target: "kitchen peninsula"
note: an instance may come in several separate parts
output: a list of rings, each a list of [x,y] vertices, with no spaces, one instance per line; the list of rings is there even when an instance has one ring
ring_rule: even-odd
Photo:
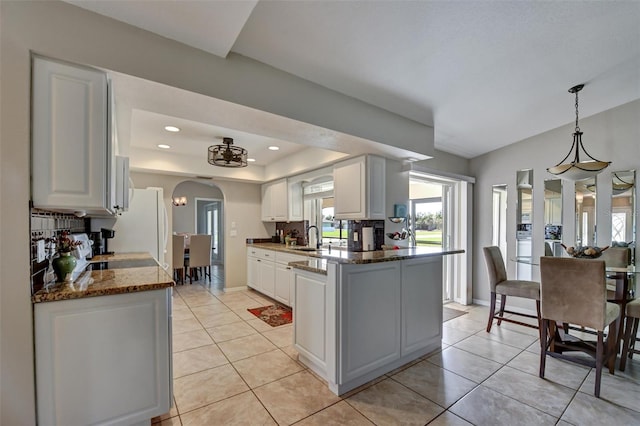
[[[174,284],[172,278],[148,253],[123,253],[109,256],[95,256],[86,270],[71,283],[61,283],[49,290],[42,289],[32,296],[34,307],[38,424],[138,424],[169,411],[171,404],[171,288]]]
[[[309,256],[289,263],[292,275],[292,305],[294,309],[294,344],[299,354],[299,360],[326,380],[331,391],[339,395],[343,394],[398,367],[440,348],[442,336],[442,322],[443,256],[460,253],[464,251],[422,247],[362,252],[323,249],[314,251],[304,248],[287,248],[280,244],[249,244],[250,249],[259,248],[277,253],[286,252]]]

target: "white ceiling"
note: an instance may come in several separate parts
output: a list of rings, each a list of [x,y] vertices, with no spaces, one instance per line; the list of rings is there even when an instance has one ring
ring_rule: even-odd
[[[574,98],[566,90],[579,83],[587,83],[580,95],[580,116],[585,117],[640,98],[640,1],[562,1],[554,2],[520,1],[264,1],[108,1],[69,1],[80,6],[224,57],[232,51],[435,128],[435,145],[437,149],[470,158],[574,121]]]

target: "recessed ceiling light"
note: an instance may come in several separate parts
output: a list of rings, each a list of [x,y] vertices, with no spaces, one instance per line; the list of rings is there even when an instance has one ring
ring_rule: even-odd
[[[158,144],[157,147],[163,149],[170,149],[171,147],[170,145],[162,144]]]
[[[177,127],[173,126],[166,126],[163,128],[167,131],[172,132],[179,132],[181,129]]]
[[[269,146],[268,148],[269,150],[276,151],[280,149],[278,146]]]
[[[253,158],[247,158],[247,161],[250,162],[254,162],[257,161]]]

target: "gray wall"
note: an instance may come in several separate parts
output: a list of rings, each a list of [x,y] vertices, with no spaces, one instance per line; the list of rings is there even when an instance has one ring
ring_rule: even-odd
[[[212,183],[209,185],[201,182],[185,181],[177,185],[174,190],[172,197],[187,197],[187,206],[172,207],[173,217],[172,224],[173,228],[171,232],[186,233],[196,233],[195,214],[195,210],[196,206],[195,197],[201,198],[218,199],[223,200],[224,196],[220,189]]]
[[[507,259],[515,256],[515,230],[516,170],[533,168],[533,258],[544,255],[544,180],[554,178],[545,169],[558,163],[570,149],[574,125],[566,125],[473,159],[470,163],[470,173],[476,177],[474,216],[474,251],[478,254],[473,261],[473,300],[485,302],[489,300],[488,281],[481,248],[492,244],[492,186],[498,184],[508,184]],[[587,118],[580,118],[580,128],[584,132],[583,142],[587,151],[597,159],[613,162],[608,168],[598,176],[597,187],[597,241],[600,246],[609,245],[611,238],[611,173],[620,170],[640,169],[640,101],[635,101]],[[575,220],[574,184],[563,183],[563,239],[567,245],[574,245]],[[508,276],[515,277],[515,263],[506,259]],[[533,311],[533,303],[515,303]],[[534,267],[532,279],[539,280],[539,269]],[[636,198],[639,191],[636,186]]]

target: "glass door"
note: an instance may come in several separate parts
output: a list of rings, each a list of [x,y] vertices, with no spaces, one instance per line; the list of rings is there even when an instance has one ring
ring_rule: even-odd
[[[436,247],[446,250],[450,248],[453,234],[453,222],[450,215],[454,212],[453,201],[453,186],[445,183],[425,182],[412,181],[410,207],[410,225],[411,237],[415,246]],[[451,256],[443,256],[443,301],[450,301],[454,299],[454,276]],[[412,198],[417,195],[428,195],[420,198]]]

